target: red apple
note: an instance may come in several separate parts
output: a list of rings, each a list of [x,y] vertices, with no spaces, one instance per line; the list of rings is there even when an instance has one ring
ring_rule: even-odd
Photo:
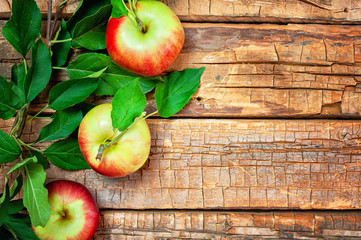
[[[39,226],[33,229],[37,237],[41,240],[58,240],[62,239],[73,240],[84,240],[91,239],[98,227],[99,223],[99,211],[95,202],[91,194],[86,187],[79,183],[66,180],[57,180],[46,185],[48,192],[48,197],[51,208],[51,213],[50,218],[45,227]]]
[[[83,155],[90,166],[92,168],[97,172],[108,177],[123,177],[136,171],[143,165],[148,158],[150,151],[151,140],[150,133],[147,123],[144,119],[139,121],[126,133],[103,152],[100,162],[97,158],[100,145],[108,143],[118,136],[121,132],[113,130],[111,115],[112,105],[108,103],[96,106],[85,115],[79,127],[78,138],[80,148]]]
[[[137,22],[131,17],[124,15],[118,18],[110,18],[106,31],[106,47],[110,56],[119,66],[143,76],[155,76],[161,73],[173,62],[180,52],[183,46],[184,40],[184,30],[179,19],[171,9],[163,3],[158,1],[137,1],[135,14],[143,24],[143,29],[139,29]]]

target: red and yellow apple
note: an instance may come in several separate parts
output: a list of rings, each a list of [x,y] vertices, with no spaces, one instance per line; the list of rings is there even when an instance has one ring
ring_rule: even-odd
[[[87,240],[92,238],[98,228],[99,222],[99,210],[91,194],[84,185],[72,181],[64,180],[57,180],[46,185],[48,192],[48,198],[51,209],[51,213],[48,223],[43,227],[39,226],[33,229],[37,237],[41,240],[61,240],[65,239],[70,240]]]
[[[184,43],[184,30],[180,21],[176,15],[168,6],[161,2],[157,1],[137,1],[135,11],[136,16],[143,24],[142,30],[138,26],[138,22],[131,16],[124,15],[118,18],[110,18],[106,30],[106,47],[110,56],[119,66],[143,76],[155,76],[161,73],[173,62],[180,52]]]
[[[100,145],[108,143],[117,137],[121,133],[113,129],[111,115],[112,106],[109,102],[95,107],[86,114],[79,127],[78,138],[80,148],[83,155],[90,166],[92,168],[97,172],[108,177],[123,177],[132,173],[139,169],[145,162],[148,158],[150,151],[151,140],[150,133],[147,123],[144,119],[137,121],[127,132],[111,145],[105,149],[100,159],[97,158]]]

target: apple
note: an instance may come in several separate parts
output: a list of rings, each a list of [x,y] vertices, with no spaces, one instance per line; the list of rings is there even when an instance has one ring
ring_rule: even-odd
[[[107,25],[106,32],[106,48],[111,58],[120,66],[130,71],[140,75],[149,77],[159,75],[173,62],[180,52],[183,46],[184,40],[184,30],[179,19],[171,9],[163,3],[158,1],[137,1],[134,16],[139,20],[135,20],[132,14],[128,12],[128,16],[124,15],[118,18],[110,18]],[[139,28],[138,23],[143,26]]]
[[[100,145],[108,143],[117,137],[121,133],[113,129],[111,115],[112,106],[109,102],[95,107],[86,114],[79,126],[78,139],[80,149],[84,157],[92,169],[101,174],[110,177],[123,177],[132,173],[139,169],[145,162],[148,158],[150,152],[151,138],[148,126],[144,119],[140,120],[135,124],[122,136],[111,145],[105,149],[99,160],[97,158]]]
[[[76,182],[65,180],[57,180],[47,184],[49,204],[51,208],[51,214],[48,222],[44,227],[38,226],[33,229],[36,236],[41,240],[45,239],[58,240],[62,239],[73,240],[84,240],[91,239],[98,227],[99,223],[99,210],[89,190],[83,185]]]

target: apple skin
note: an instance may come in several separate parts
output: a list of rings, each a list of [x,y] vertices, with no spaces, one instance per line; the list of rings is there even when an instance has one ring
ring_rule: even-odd
[[[145,162],[148,158],[150,152],[151,140],[150,132],[147,124],[145,120],[138,121],[132,128],[113,144],[104,151],[101,161],[97,161],[96,158],[100,145],[107,139],[110,141],[116,137],[119,133],[117,133],[113,130],[111,116],[112,105],[109,102],[95,107],[86,114],[79,127],[78,138],[80,148],[84,157],[92,169],[105,176],[112,177],[123,177],[137,171]]]
[[[136,14],[146,27],[146,31],[144,34],[129,17],[124,15],[119,18],[110,18],[106,30],[106,48],[111,58],[120,66],[132,72],[148,77],[159,75],[173,62],[180,52],[184,43],[184,30],[179,19],[171,9],[163,3],[158,1],[138,1],[136,7]]]
[[[44,228],[40,226],[33,228],[34,232],[40,240],[87,240],[92,238],[98,228],[99,222],[99,211],[97,205],[88,189],[86,187],[79,183],[67,180],[57,180],[47,184],[46,187],[48,190],[48,197],[51,208],[51,212],[50,219]]]

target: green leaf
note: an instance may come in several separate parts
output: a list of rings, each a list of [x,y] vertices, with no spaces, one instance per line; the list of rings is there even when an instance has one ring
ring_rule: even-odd
[[[22,187],[23,183],[23,177],[21,173],[20,172],[13,184],[11,185],[10,190],[10,199],[13,199],[20,191]]]
[[[66,63],[68,59],[68,55],[71,48],[71,41],[67,41],[67,42],[56,43],[52,45],[51,49],[53,53],[52,58],[52,65],[55,66],[62,66]],[[67,29],[67,26],[64,19],[62,19],[59,30],[58,31],[55,38],[57,40],[66,40],[71,38],[71,36]]]
[[[0,198],[0,225],[1,227],[3,223],[8,214],[8,210],[10,202],[10,193],[8,184],[8,180],[5,176],[5,183],[4,190],[1,197]]]
[[[31,53],[31,65],[28,72],[26,76],[25,85],[25,92],[27,97],[27,101],[30,102],[46,87],[50,79],[52,71],[52,67],[50,54],[48,49],[44,43],[39,39],[32,48]]]
[[[108,55],[97,53],[86,53],[77,57],[74,61],[70,63],[67,69],[67,72],[70,78],[82,78],[86,77],[103,69],[107,68],[101,76],[103,77],[109,75],[116,75],[123,76],[129,78],[133,78],[137,77],[137,75],[126,70],[120,67],[112,61]]]
[[[85,78],[97,78],[98,79],[105,71],[108,67],[106,67],[102,69],[92,74],[91,74]]]
[[[105,22],[104,24],[94,28],[85,33],[74,40],[72,44],[73,48],[81,48],[83,47],[90,50],[101,50],[106,48],[105,40],[106,24]]]
[[[56,142],[47,148],[44,152],[48,159],[56,166],[68,170],[73,170],[88,169],[90,168],[88,164],[85,160],[81,152],[77,139],[67,138]]]
[[[0,118],[4,120],[7,120],[11,118],[15,115],[16,111],[15,110],[4,107],[0,104]]]
[[[12,117],[16,112],[16,110],[20,109],[25,103],[24,95],[22,91],[12,82],[8,82],[6,79],[1,76],[0,77],[0,117],[6,120]]]
[[[40,132],[39,136],[36,142],[45,141],[51,141],[67,137],[79,126],[83,116],[81,110],[74,108],[70,108],[64,110],[58,111],[54,114],[52,122],[42,128]]]
[[[0,163],[6,163],[11,162],[17,159],[20,155],[22,151],[16,141],[12,138],[6,133],[0,129]]]
[[[24,208],[23,201],[22,199],[16,199],[18,200],[11,201],[9,205],[8,212],[8,214],[15,214],[22,210]]]
[[[114,97],[112,101],[112,108],[111,115],[113,128],[118,129],[121,131],[125,130],[134,120],[137,117],[141,115],[145,108],[146,104],[146,98],[144,94],[141,90],[137,80],[132,83],[124,86],[118,90]]]
[[[53,87],[50,91],[49,96],[49,107],[55,110],[62,110],[80,102],[86,99],[90,94],[94,92],[98,85],[96,78],[84,78],[82,79],[73,79],[62,82]]]
[[[10,20],[6,23],[2,29],[2,33],[7,41],[25,58],[25,56],[34,43],[36,38],[40,36],[40,30],[42,18],[39,8],[34,0],[12,0],[12,12]]]
[[[19,94],[19,89],[13,82],[9,82],[4,78],[0,75],[0,96],[1,96],[0,100],[0,104],[9,108],[16,110],[18,110],[25,104],[24,97],[25,96],[20,93]]]
[[[111,3],[113,7],[111,15],[114,18],[118,18],[122,16],[123,15],[128,15],[128,12],[124,5],[123,6],[122,0],[111,0]]]
[[[21,89],[24,90],[24,84],[26,75],[25,70],[25,63],[23,62],[18,65],[15,63],[12,68],[11,71],[11,81]]]
[[[94,53],[87,53],[81,55],[71,63],[69,65],[67,69],[67,73],[71,79],[76,78],[83,78],[89,76],[102,70],[106,68],[99,78],[98,87],[95,94],[99,96],[108,95],[114,95],[117,91],[121,87],[128,84],[136,79],[139,76],[120,67],[112,61],[110,57],[104,54]],[[151,87],[150,81],[154,80],[154,78],[139,77],[139,83],[144,93],[151,91],[150,87]]]
[[[155,86],[156,86],[158,82],[163,81],[163,80],[159,75],[158,77],[148,78],[143,78],[141,79],[143,80],[139,81],[139,85],[143,93],[147,93],[153,90]]]
[[[155,98],[158,109],[160,116],[167,118],[175,114],[182,109],[199,87],[201,75],[202,75],[205,68],[194,69],[186,69],[180,72],[179,71],[173,72],[166,76],[165,81],[157,84],[155,92]]]
[[[37,158],[35,157],[32,157],[28,158],[24,159],[26,160],[21,161],[16,164],[9,170],[7,174],[10,174],[17,170],[20,170],[18,169],[22,168],[29,163],[33,162],[33,163],[37,162]]]
[[[97,13],[99,9],[110,4],[110,0],[81,0],[78,5],[77,9],[76,10],[70,19],[68,20],[67,25],[69,31],[72,36],[73,36],[74,29],[78,23],[79,24],[85,17],[91,16]]]
[[[29,213],[32,223],[34,227],[40,226],[44,227],[48,221],[50,216],[50,205],[48,201],[48,190],[44,187],[44,183],[46,178],[46,174],[41,164],[35,163],[30,163],[24,167],[26,172],[23,191],[23,202]]]
[[[18,237],[18,239],[27,240],[38,240],[32,229],[31,222],[29,216],[24,214],[16,214],[14,215],[9,215],[5,221],[4,224],[14,232]]]
[[[28,158],[31,157],[35,156],[37,159],[38,163],[40,163],[43,167],[45,169],[49,167],[50,166],[48,161],[45,156],[41,153],[40,152],[31,150],[30,152],[29,150]]]
[[[111,10],[111,6],[110,4],[100,8],[95,14],[86,17],[77,23],[74,29],[73,35],[72,40],[73,38],[72,46],[75,48],[79,48],[83,47],[90,50],[100,50],[106,48],[105,42],[105,38],[106,26],[110,16]]]

